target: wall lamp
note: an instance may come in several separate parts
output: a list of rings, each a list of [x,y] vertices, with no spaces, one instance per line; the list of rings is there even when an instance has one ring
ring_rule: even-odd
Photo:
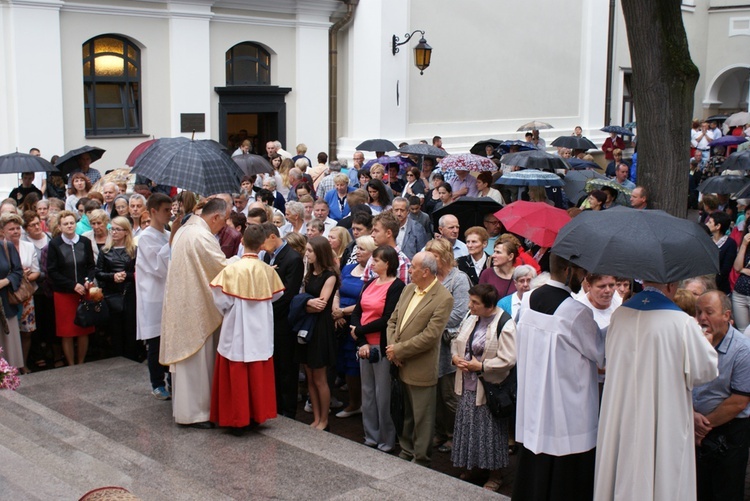
[[[399,51],[398,47],[409,42],[414,35],[418,32],[422,35],[414,50],[416,68],[420,69],[420,75],[423,75],[423,71],[430,65],[432,47],[428,45],[424,36],[425,32],[422,30],[416,30],[410,34],[405,34],[405,38],[401,43],[399,37],[393,35],[392,39],[392,54],[395,56]]]

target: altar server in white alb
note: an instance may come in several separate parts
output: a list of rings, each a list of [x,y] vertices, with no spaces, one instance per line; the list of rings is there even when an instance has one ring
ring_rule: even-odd
[[[517,320],[517,366],[518,390],[516,424],[516,441],[523,444],[513,492],[513,500],[584,500],[593,498],[595,454],[599,398],[597,368],[604,366],[604,337],[593,317],[592,311],[572,297],[570,293],[579,291],[586,271],[553,253],[550,257],[551,279],[547,284],[524,294]]]
[[[170,220],[172,203],[169,196],[155,192],[147,201],[147,209],[151,217],[149,226],[140,234],[135,268],[137,321],[137,340],[146,342],[149,372],[152,388],[152,395],[158,399],[165,400],[172,398],[164,378],[169,374],[167,367],[159,363],[159,351],[164,291],[169,262],[169,243],[170,232],[165,230],[165,226]]]
[[[610,500],[656,501],[670,499],[688,501],[696,499],[696,485],[692,388],[712,380],[718,375],[717,354],[702,332],[696,320],[685,313],[673,302],[678,283],[662,284],[644,282],[644,290],[625,303],[613,313],[606,340],[606,375],[598,433],[595,484],[595,499]]]
[[[277,415],[273,365],[274,329],[272,302],[281,297],[285,288],[276,270],[258,258],[258,253],[265,240],[265,233],[261,225],[252,224],[247,227],[243,237],[243,244],[246,251],[241,260],[228,266],[212,280],[211,285],[215,305],[224,317],[221,329],[214,372],[211,404],[211,422],[238,430],[251,425],[260,424]]]

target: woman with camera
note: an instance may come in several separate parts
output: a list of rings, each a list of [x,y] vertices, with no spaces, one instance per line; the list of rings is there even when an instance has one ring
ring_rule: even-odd
[[[380,246],[372,252],[372,271],[379,277],[366,284],[352,314],[351,325],[352,335],[356,337],[361,376],[363,425],[366,445],[389,453],[395,447],[396,431],[390,415],[390,364],[385,356],[387,322],[394,310],[405,284],[397,276],[399,262],[396,250],[389,246]]]

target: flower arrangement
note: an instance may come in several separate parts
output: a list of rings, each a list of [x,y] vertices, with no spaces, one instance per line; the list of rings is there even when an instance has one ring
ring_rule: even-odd
[[[16,390],[20,383],[18,375],[18,369],[10,365],[4,358],[0,357],[0,389],[5,389]],[[0,355],[2,355],[2,350],[0,347]]]

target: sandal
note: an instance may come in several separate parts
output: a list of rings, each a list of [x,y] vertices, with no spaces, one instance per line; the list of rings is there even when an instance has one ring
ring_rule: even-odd
[[[438,452],[444,453],[448,453],[452,451],[452,441],[448,440],[450,441],[447,441],[437,448]]]
[[[476,470],[469,470],[462,473],[459,475],[459,479],[470,482],[474,482],[482,477],[482,471],[474,469]]]
[[[502,485],[502,481],[499,479],[490,479],[484,484],[483,488],[490,491],[494,492],[498,492],[500,488]]]

